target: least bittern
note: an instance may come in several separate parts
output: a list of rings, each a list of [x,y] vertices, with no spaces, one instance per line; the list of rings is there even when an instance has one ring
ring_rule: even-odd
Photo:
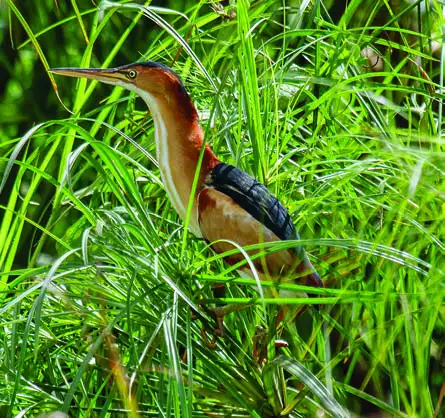
[[[142,62],[109,69],[57,68],[50,70],[54,73],[67,76],[88,78],[125,88],[136,93],[143,98],[151,112],[154,122],[157,157],[163,182],[171,203],[181,218],[185,220],[196,169],[200,171],[189,224],[190,230],[198,237],[203,237],[218,254],[233,249],[228,240],[243,246],[283,240],[298,240],[299,236],[287,211],[268,189],[248,174],[233,166],[221,162],[204,141],[204,136],[196,109],[179,76],[167,66],[154,62]],[[288,281],[299,277],[300,283],[312,286],[324,286],[301,245],[255,258],[254,263],[256,270],[266,278]],[[224,258],[230,265],[243,261],[243,255],[239,253]],[[264,249],[248,251],[250,256],[262,253]],[[205,146],[202,162],[198,165],[201,149]]]

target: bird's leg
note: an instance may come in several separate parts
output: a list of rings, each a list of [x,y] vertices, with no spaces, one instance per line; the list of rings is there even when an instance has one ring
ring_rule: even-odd
[[[239,311],[247,308],[252,305],[229,304],[219,307],[208,307],[207,310],[213,313],[215,317],[216,323],[216,328],[213,329],[213,337],[211,341],[209,340],[206,328],[203,326],[201,330],[201,334],[205,342],[207,347],[211,349],[216,349],[217,347],[216,343],[218,338],[225,338],[224,321],[224,316],[230,313]]]
[[[216,343],[217,339],[216,335],[213,335],[212,341],[209,340],[208,336],[207,331],[204,325],[203,325],[201,329],[201,335],[205,342],[205,345],[210,349],[215,350],[217,347]]]
[[[216,327],[213,331],[213,338],[211,342],[209,341],[205,327],[203,327],[202,332],[203,337],[206,341],[206,345],[210,348],[216,348],[216,341],[218,337],[224,338],[225,334],[224,325],[224,316],[230,313],[242,310],[251,305],[226,304],[227,305],[215,307],[207,307],[206,309],[215,315]],[[216,299],[224,297],[226,293],[226,288],[224,284],[218,284],[213,286],[212,291],[215,298]]]
[[[224,329],[224,317],[225,313],[220,311],[220,308],[209,308],[212,313],[214,314],[216,322],[216,327],[214,330],[214,336],[224,338],[225,334]],[[212,291],[215,298],[221,298],[225,296],[226,292],[226,288],[224,284],[217,284],[213,286]]]
[[[268,355],[268,334],[267,329],[261,326],[257,326],[256,329],[255,334],[252,339],[253,343],[253,357],[257,359],[258,366],[262,366],[266,363]],[[289,345],[285,340],[281,339],[274,339],[273,344],[275,351],[275,356],[279,356],[281,348],[288,347]]]
[[[215,316],[216,324],[217,326],[214,331],[215,335],[223,338],[225,336],[224,325],[224,316],[230,313],[240,311],[247,308],[251,306],[251,305],[229,304],[223,306],[217,307],[212,307],[208,308]]]
[[[267,335],[267,330],[263,327],[257,326],[252,340],[253,344],[253,357],[258,359],[258,364],[260,365],[264,364],[267,354],[267,343],[266,339]]]
[[[205,307],[205,310],[209,311],[215,316],[216,324],[216,328],[213,329],[213,334],[211,342],[208,337],[207,328],[203,325],[201,330],[201,334],[208,348],[213,349],[217,349],[216,342],[219,337],[224,338],[225,334],[224,327],[224,317],[225,313],[221,309],[225,307],[219,307],[211,308],[213,307]],[[212,287],[212,293],[215,298],[220,298],[225,296],[226,290],[225,285],[217,284]]]

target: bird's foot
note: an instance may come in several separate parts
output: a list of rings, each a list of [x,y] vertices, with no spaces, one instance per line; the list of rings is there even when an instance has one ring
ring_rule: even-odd
[[[219,307],[217,308],[208,308],[215,316],[216,326],[213,330],[212,340],[210,342],[208,335],[207,330],[204,325],[201,330],[201,334],[205,342],[207,347],[211,349],[217,349],[217,342],[218,338],[224,338],[225,334],[224,325],[224,317],[226,314],[222,308],[225,307]]]
[[[225,338],[224,319],[225,315],[234,312],[242,310],[248,307],[247,305],[231,304],[218,307],[211,307],[207,309],[214,314],[216,323],[216,327],[213,331],[212,341],[209,340],[207,331],[205,327],[202,328],[201,333],[206,343],[207,347],[212,349],[216,349],[217,343],[218,338]]]

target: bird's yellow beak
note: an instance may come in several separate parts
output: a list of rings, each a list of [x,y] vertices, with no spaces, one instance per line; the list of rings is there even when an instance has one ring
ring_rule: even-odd
[[[58,75],[81,78],[87,78],[103,82],[109,84],[117,85],[121,82],[127,81],[125,75],[120,72],[119,69],[105,69],[83,68],[73,68],[68,67],[64,68],[53,68],[48,71]]]

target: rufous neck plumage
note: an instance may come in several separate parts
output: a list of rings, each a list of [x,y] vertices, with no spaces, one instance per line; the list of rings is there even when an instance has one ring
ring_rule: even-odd
[[[192,190],[196,170],[198,165],[200,152],[204,142],[204,137],[202,129],[199,123],[199,117],[195,108],[186,92],[182,97],[179,93],[173,96],[166,96],[151,95],[143,91],[136,91],[144,100],[151,111],[154,122],[157,158],[159,163],[163,184],[164,184],[172,205],[182,219],[186,219],[188,205]],[[196,199],[200,189],[207,175],[219,161],[207,144],[206,146],[199,171],[199,175],[189,227],[196,236],[201,236],[198,220]]]

